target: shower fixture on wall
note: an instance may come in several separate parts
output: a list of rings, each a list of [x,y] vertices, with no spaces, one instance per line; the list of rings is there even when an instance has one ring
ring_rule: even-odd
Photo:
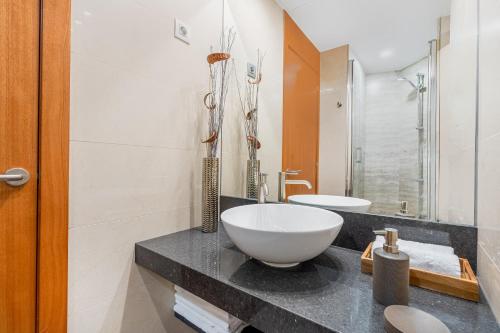
[[[416,180],[418,183],[417,206],[417,210],[416,212],[417,218],[429,218],[429,213],[425,206],[426,186],[429,186],[426,182],[428,178],[425,172],[430,172],[424,168],[425,160],[425,154],[428,148],[428,144],[426,132],[427,128],[424,126],[425,100],[424,94],[427,90],[425,83],[426,75],[422,73],[416,73],[416,83],[404,76],[400,76],[396,79],[399,81],[404,81],[409,83],[413,89],[410,93],[407,98],[408,101],[413,101],[417,98],[417,119],[416,130],[418,131],[417,166],[417,174]]]
[[[417,217],[422,219],[424,218],[428,218],[426,210],[424,206],[425,186],[429,186],[426,182],[427,178],[424,167],[425,154],[427,142],[424,123],[424,94],[426,90],[424,85],[425,75],[421,73],[417,73],[417,85],[415,91],[418,100],[417,119],[418,142],[417,159],[418,159],[417,170],[418,191],[417,206]]]
[[[405,77],[398,77],[397,80],[400,81],[404,81],[408,82],[416,91],[418,89],[416,85],[409,79]]]
[[[418,182],[417,207],[417,218],[428,218],[427,212],[424,206],[425,204],[425,189],[427,177],[425,174],[426,171],[424,167],[425,159],[425,154],[427,142],[426,133],[425,134],[426,128],[424,125],[424,116],[425,98],[424,94],[427,90],[425,83],[425,74],[421,73],[417,73],[416,77],[417,79],[416,83],[406,77],[402,76],[398,77],[397,80],[408,82],[413,88],[411,92],[408,96],[408,102],[417,99],[417,125],[415,129],[418,131],[417,162],[417,176],[416,181]]]
[[[408,95],[407,100],[410,101],[417,99],[418,93],[425,93],[427,90],[427,88],[424,81],[425,75],[421,73],[417,73],[417,84],[405,77],[398,77],[397,80],[400,81],[404,81],[409,83],[412,87],[413,88],[410,94]]]

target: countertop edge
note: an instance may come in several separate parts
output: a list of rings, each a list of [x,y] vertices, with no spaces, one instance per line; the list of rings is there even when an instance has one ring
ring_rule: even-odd
[[[221,309],[238,318],[265,332],[273,332],[280,326],[279,322],[294,322],[294,332],[303,332],[312,331],[320,333],[344,333],[334,329],[323,326],[300,315],[289,311],[277,305],[250,294],[229,284],[220,281],[203,273],[168,258],[144,246],[140,242],[135,244],[135,263],[153,272]]]

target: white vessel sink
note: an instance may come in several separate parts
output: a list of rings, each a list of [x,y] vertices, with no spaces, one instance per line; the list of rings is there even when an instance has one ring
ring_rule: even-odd
[[[321,209],[311,207],[287,204],[257,204],[232,208],[222,213],[221,218],[228,235],[235,245],[244,253],[269,265],[276,267],[292,267],[304,261],[314,258],[326,250],[337,236],[343,223],[343,218],[336,213]]]
[[[370,201],[363,199],[348,197],[328,195],[296,195],[288,197],[289,203],[312,206],[327,209],[348,211],[364,213],[368,212],[371,205]]]

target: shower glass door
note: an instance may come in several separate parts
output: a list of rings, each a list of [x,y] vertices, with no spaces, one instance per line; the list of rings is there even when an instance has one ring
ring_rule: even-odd
[[[362,67],[354,61],[352,67],[351,102],[352,137],[351,141],[352,167],[352,196],[368,199],[372,202],[371,213],[396,215],[426,219],[435,219],[436,195],[436,130],[437,126],[436,89],[436,54],[435,42],[431,42],[429,56],[423,58],[398,70],[380,73],[364,73]]]

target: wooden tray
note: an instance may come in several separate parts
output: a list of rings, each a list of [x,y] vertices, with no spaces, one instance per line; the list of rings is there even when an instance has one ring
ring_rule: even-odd
[[[421,269],[410,267],[410,285],[434,291],[472,301],[479,302],[479,285],[476,277],[467,259],[459,258],[462,273],[460,278],[456,277],[432,272]],[[361,257],[361,271],[368,274],[372,273],[373,260],[371,256],[372,244],[371,242]]]

